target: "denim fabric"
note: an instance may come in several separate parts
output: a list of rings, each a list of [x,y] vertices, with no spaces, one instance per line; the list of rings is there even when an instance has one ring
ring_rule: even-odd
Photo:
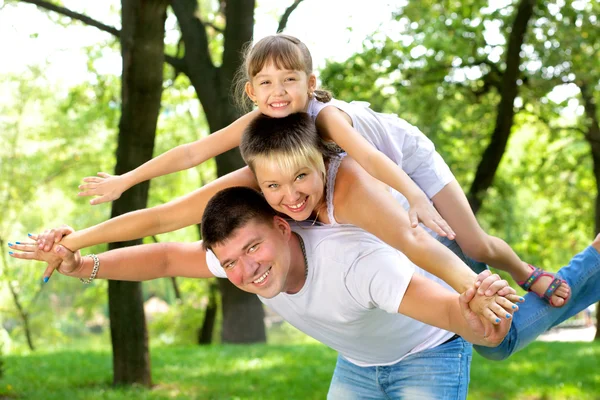
[[[477,352],[486,358],[494,360],[503,360],[535,340],[539,335],[585,309],[590,305],[600,301],[600,254],[592,247],[588,247],[572,259],[569,264],[558,271],[557,276],[567,281],[571,289],[571,297],[565,306],[558,308],[553,307],[533,293],[525,294],[525,302],[519,306],[519,311],[514,314],[513,324],[509,333],[502,343],[497,348],[488,348],[475,346]]]
[[[573,258],[568,265],[558,271],[557,276],[566,280],[571,289],[571,297],[566,305],[560,308],[553,307],[534,293],[525,294],[525,302],[519,305],[519,310],[514,314],[511,329],[502,343],[497,347],[493,348],[474,346],[475,350],[483,357],[494,360],[503,360],[532,342],[541,334],[585,309],[590,305],[600,301],[600,253],[590,246]],[[464,255],[456,242],[441,237],[439,241],[454,252],[462,259],[477,273],[482,271],[481,264],[470,259]]]
[[[468,389],[471,359],[472,355],[472,345],[462,339],[462,337],[430,349],[410,355],[394,365],[370,367],[359,367],[339,355],[327,398],[344,400],[363,399],[398,399],[449,400],[466,399]]]

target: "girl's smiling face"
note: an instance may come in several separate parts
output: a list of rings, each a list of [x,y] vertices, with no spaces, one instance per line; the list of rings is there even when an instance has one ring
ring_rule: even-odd
[[[245,85],[246,92],[250,99],[257,104],[258,108],[262,113],[271,117],[278,118],[285,117],[293,113],[306,111],[308,107],[309,93],[313,92],[316,86],[316,77],[312,74],[308,76],[304,71],[281,69],[277,68],[273,63],[268,63]]]
[[[260,188],[265,198],[272,208],[279,212],[287,215],[294,220],[301,221],[309,219],[313,212],[322,202],[324,191],[324,178],[322,173],[314,167],[309,165],[302,165],[289,169],[283,168],[277,163],[267,159],[261,158],[254,163],[254,171]]]

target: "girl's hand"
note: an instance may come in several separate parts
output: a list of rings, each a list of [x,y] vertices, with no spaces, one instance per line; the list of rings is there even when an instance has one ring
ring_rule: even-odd
[[[427,227],[436,233],[441,236],[447,237],[452,240],[455,238],[455,233],[445,220],[441,216],[430,201],[423,195],[419,200],[411,202],[410,206],[409,215],[411,225],[414,229],[417,227],[419,222],[421,222]]]
[[[129,188],[125,182],[122,176],[116,175],[112,175],[103,172],[99,172],[97,177],[86,177],[82,179],[85,183],[77,187],[81,190],[78,194],[78,196],[101,196],[90,200],[91,206],[115,200],[119,198],[123,192]]]

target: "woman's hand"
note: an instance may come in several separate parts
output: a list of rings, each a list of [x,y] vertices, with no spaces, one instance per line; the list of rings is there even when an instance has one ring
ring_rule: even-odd
[[[517,295],[515,290],[509,286],[507,281],[502,279],[496,274],[492,274],[488,269],[477,276],[476,284],[472,289],[477,291],[470,302],[469,300],[469,307],[472,312],[481,317],[494,324],[500,323],[501,320],[510,319],[513,313],[518,310],[518,305],[514,303],[522,302],[523,298]]]
[[[81,268],[82,259],[79,252],[74,253],[60,245],[55,245],[51,250],[47,252],[40,249],[36,242],[18,242],[8,244],[11,250],[9,253],[10,257],[27,260],[34,260],[46,262],[48,265],[46,271],[56,269],[60,273],[66,275],[71,275]],[[45,272],[44,279],[44,283],[48,280],[50,275]],[[31,238],[35,240],[37,236],[31,234]]]

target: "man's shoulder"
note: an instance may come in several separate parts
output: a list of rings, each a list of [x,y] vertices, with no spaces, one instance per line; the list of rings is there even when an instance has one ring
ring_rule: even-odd
[[[318,257],[326,256],[330,260],[337,260],[347,264],[367,255],[373,252],[390,252],[394,254],[398,252],[372,234],[352,225],[340,225],[332,226],[320,225],[318,226],[309,226],[292,228],[293,230],[303,237],[307,246],[314,255]]]

